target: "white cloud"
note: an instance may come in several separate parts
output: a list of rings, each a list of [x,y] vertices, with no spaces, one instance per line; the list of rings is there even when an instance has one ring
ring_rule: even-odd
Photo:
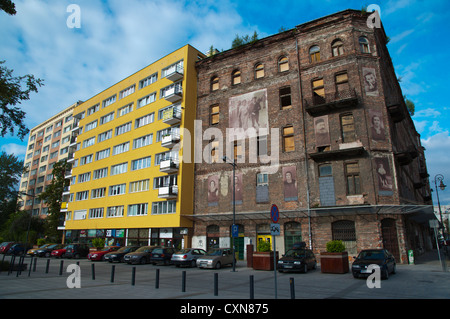
[[[18,157],[19,158],[24,157],[25,154],[27,149],[26,146],[21,145],[13,143],[11,143],[7,144],[1,145],[0,150],[5,152],[8,154],[12,154]]]
[[[428,108],[426,109],[417,111],[414,113],[414,117],[433,117],[435,118],[440,116],[441,114],[442,113],[433,108]]]

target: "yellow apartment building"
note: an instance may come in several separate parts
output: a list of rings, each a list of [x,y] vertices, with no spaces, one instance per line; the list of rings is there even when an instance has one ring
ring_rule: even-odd
[[[64,226],[65,242],[88,242],[95,237],[105,238],[108,244],[128,245],[132,244],[189,247],[192,233],[192,221],[182,216],[193,213],[193,197],[194,167],[193,160],[182,160],[183,150],[180,146],[185,142],[193,143],[193,135],[180,134],[185,129],[193,133],[196,113],[197,81],[195,62],[205,56],[192,46],[186,45],[99,93],[75,108],[74,113],[74,124],[69,161],[72,165],[71,171],[66,173],[66,180],[70,182],[64,193],[67,204],[63,203],[62,211],[67,212]]]

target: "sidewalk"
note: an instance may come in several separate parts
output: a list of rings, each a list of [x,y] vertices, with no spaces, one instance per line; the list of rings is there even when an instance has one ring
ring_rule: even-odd
[[[442,263],[445,259],[446,265],[446,269],[448,273],[450,266],[450,258],[442,253],[442,250],[441,253],[441,259],[440,261],[438,251],[439,250],[435,249],[434,250],[426,252],[422,255],[414,258],[414,265],[419,266],[421,267],[419,268],[429,268],[429,270],[436,271],[442,271]]]

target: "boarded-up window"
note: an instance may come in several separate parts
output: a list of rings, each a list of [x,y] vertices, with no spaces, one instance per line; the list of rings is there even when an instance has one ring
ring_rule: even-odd
[[[283,148],[284,152],[286,152],[295,151],[294,136],[294,131],[293,126],[289,126],[284,128],[283,129]]]
[[[352,114],[348,114],[341,116],[341,123],[342,135],[342,139],[344,143],[354,142],[356,140],[355,127],[354,122],[354,118]]]

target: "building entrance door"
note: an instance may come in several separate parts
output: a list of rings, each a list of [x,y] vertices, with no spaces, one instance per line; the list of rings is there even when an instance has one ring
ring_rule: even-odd
[[[395,220],[390,218],[386,218],[381,221],[381,226],[383,242],[383,247],[393,254],[395,258],[397,263],[401,262],[400,258],[398,241],[397,232],[395,221]]]

